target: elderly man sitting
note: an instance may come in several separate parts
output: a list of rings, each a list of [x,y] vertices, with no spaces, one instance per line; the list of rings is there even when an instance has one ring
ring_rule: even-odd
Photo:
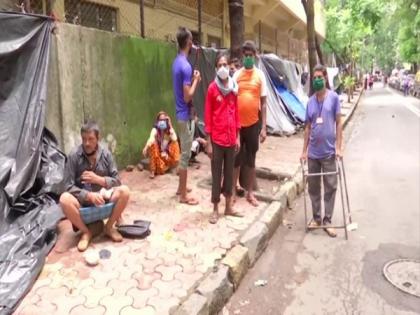
[[[129,188],[121,184],[117,170],[111,152],[99,144],[99,128],[97,124],[93,122],[89,122],[82,126],[81,130],[82,144],[74,149],[69,155],[66,166],[67,192],[63,193],[60,198],[60,204],[65,215],[70,220],[74,227],[80,230],[82,234],[77,247],[79,251],[85,251],[88,247],[93,235],[87,224],[100,221],[109,217],[104,230],[106,235],[116,242],[122,241],[122,235],[114,228],[114,223],[119,219],[129,200]]]

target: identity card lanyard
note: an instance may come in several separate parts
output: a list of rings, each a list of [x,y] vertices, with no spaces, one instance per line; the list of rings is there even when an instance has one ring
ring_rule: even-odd
[[[321,124],[323,123],[322,112],[323,108],[323,104],[325,100],[325,97],[324,100],[322,100],[321,106],[319,103],[317,98],[316,101],[317,99],[318,110],[316,122],[317,124]]]

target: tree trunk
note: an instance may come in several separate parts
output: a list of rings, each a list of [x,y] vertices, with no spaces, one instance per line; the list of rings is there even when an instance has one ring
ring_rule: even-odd
[[[229,11],[230,33],[230,37],[231,45],[230,50],[231,58],[241,58],[241,46],[244,40],[244,9],[243,0],[229,0]]]
[[[316,49],[319,61],[320,64],[325,65],[324,63],[322,51],[318,40],[318,38],[315,34],[315,37]]]
[[[307,28],[308,50],[308,54],[310,73],[311,80],[313,76],[313,69],[316,65],[317,61],[316,40],[315,39],[314,16],[314,0],[302,0],[302,4],[304,7],[307,17]],[[311,84],[310,87],[310,95],[314,94],[313,93],[313,89]]]

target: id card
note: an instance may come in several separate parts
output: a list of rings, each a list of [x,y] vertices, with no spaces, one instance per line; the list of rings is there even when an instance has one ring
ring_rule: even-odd
[[[316,124],[323,124],[323,120],[322,117],[318,117],[316,120]]]

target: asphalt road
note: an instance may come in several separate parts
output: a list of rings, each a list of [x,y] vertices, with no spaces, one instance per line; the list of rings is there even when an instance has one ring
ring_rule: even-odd
[[[410,97],[405,98],[400,94],[377,83],[372,90],[366,91],[353,117],[345,131],[346,145],[344,158],[348,180],[351,207],[354,221],[358,223],[358,229],[349,233],[349,240],[345,241],[343,229],[336,239],[329,238],[323,230],[305,233],[304,226],[302,196],[298,199],[293,209],[285,215],[289,226],[281,226],[271,240],[266,250],[254,267],[249,272],[224,310],[224,314],[264,315],[269,314],[381,314],[420,314],[420,299],[402,292],[387,282],[383,274],[383,268],[387,261],[398,258],[420,259],[420,152],[420,101]],[[342,222],[339,193],[338,192],[334,220],[337,224]],[[266,287],[255,287],[254,282],[260,279],[268,280]]]

